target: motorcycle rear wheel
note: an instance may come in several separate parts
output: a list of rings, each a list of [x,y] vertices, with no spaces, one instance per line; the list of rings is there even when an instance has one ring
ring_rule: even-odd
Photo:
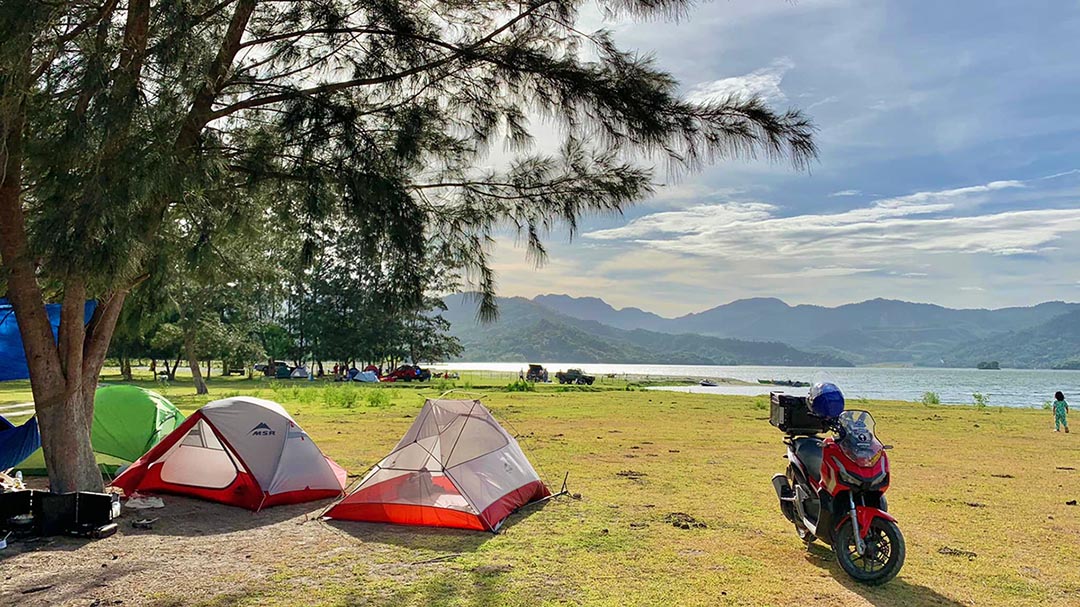
[[[883,584],[894,578],[899,572],[905,560],[906,550],[904,539],[898,527],[894,522],[876,517],[871,523],[865,540],[866,550],[863,555],[859,555],[856,546],[852,521],[848,520],[837,530],[833,548],[839,563],[846,573],[857,582],[874,586]]]

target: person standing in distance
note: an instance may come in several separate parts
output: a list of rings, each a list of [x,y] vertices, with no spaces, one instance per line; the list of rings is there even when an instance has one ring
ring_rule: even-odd
[[[1062,391],[1055,392],[1055,401],[1053,404],[1055,427],[1055,432],[1060,432],[1061,427],[1064,426],[1066,434],[1070,432],[1067,422],[1067,413],[1069,408]]]

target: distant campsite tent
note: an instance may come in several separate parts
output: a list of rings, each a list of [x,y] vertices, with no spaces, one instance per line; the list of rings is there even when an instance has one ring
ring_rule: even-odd
[[[40,448],[40,438],[36,417],[32,417],[19,426],[16,426],[0,415],[0,471],[17,466],[35,451]]]
[[[372,371],[362,371],[357,373],[353,379],[353,380],[358,382],[373,383],[378,383],[379,379],[378,375]]]
[[[306,367],[301,365],[291,371],[290,378],[295,379],[305,379],[309,377],[309,373]]]
[[[91,439],[97,463],[104,473],[114,475],[119,468],[135,461],[176,428],[184,422],[184,416],[173,404],[160,394],[137,386],[120,384],[100,387],[95,394],[95,403]],[[26,474],[44,475],[46,471],[42,452],[38,450],[21,467]]]
[[[178,428],[115,479],[113,486],[120,487],[129,495],[134,492],[162,492],[190,496],[255,510],[279,504],[294,503],[339,496],[344,492],[346,472],[324,455],[308,436],[279,404],[258,398],[237,397],[212,402],[199,409]]]
[[[336,519],[496,531],[507,516],[519,508],[550,494],[512,436],[505,431],[478,400],[428,400],[412,426],[390,454],[374,467],[353,492],[326,512],[326,517]]]
[[[0,381],[4,381],[29,378],[29,372],[18,326],[12,306],[7,299],[0,298]],[[49,318],[55,339],[60,321],[61,304],[50,304],[45,306],[46,312]],[[88,322],[96,306],[96,302],[90,300],[85,304],[84,317]]]

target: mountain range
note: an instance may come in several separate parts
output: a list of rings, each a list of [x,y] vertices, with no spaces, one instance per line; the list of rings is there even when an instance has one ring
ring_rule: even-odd
[[[499,298],[499,319],[490,323],[477,323],[475,298],[466,293],[445,297],[447,308],[443,315],[451,324],[451,333],[460,340],[464,348],[461,359],[479,361],[559,361],[585,363],[623,363],[705,365],[728,365],[741,364],[807,366],[851,366],[851,362],[832,353],[803,351],[779,342],[753,341],[689,334],[675,334],[639,329],[627,330],[604,324],[594,320],[573,317],[531,300],[519,297]]]
[[[896,364],[930,366],[973,367],[980,361],[997,360],[1005,367],[1080,367],[1080,304],[1055,301],[1032,306],[995,309],[953,309],[931,304],[876,299],[833,307],[788,304],[776,298],[742,299],[697,313],[670,318],[636,308],[616,309],[600,298],[551,294],[532,298],[500,298],[500,321],[489,325],[475,324],[475,305],[469,296],[457,295],[447,298],[453,333],[464,340],[465,357],[475,360],[561,360],[587,362],[665,362],[682,365],[711,359],[716,364]],[[778,360],[818,361],[783,363]],[[544,352],[561,356],[540,356]]]

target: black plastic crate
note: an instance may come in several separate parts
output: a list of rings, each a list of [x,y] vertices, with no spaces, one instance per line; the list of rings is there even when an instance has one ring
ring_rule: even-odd
[[[33,503],[33,509],[34,519],[38,534],[45,537],[65,534],[75,521],[77,514],[77,493],[54,494],[41,492],[34,496]]]
[[[32,513],[32,501],[35,490],[21,490],[12,492],[0,493],[0,525],[4,525],[9,518],[21,515]]]
[[[112,521],[114,512],[114,502],[118,503],[118,496],[103,493],[81,492],[77,495],[75,524],[98,526],[106,525]]]
[[[58,494],[35,491],[30,499],[36,533],[41,536],[50,536],[74,533],[85,535],[86,531],[107,525],[112,521],[118,509],[118,497],[106,493],[77,492]]]
[[[780,392],[771,392],[770,397],[770,424],[790,435],[814,435],[825,431],[829,428],[823,419],[812,414],[809,409],[807,397],[788,394]]]

